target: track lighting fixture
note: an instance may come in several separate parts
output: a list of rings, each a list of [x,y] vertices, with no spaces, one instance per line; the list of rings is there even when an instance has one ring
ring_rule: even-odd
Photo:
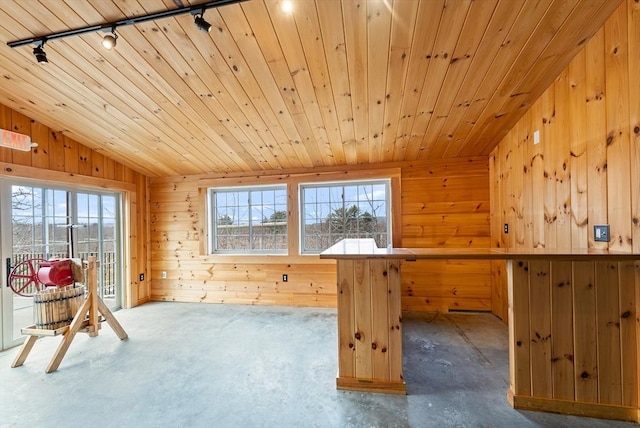
[[[204,12],[204,8],[200,14],[195,16],[194,21],[195,24],[197,28],[205,32],[209,33],[211,30],[211,24],[206,21],[203,17]]]
[[[44,45],[46,41],[44,39],[42,42],[33,49],[33,53],[36,58],[38,63],[48,63],[46,53],[44,50]]]
[[[126,18],[114,21],[37,36],[33,36],[15,41],[7,42],[8,46],[14,48],[25,45],[34,44],[33,53],[39,63],[47,63],[48,61],[44,49],[44,45],[47,41],[63,38],[99,31],[111,31],[111,34],[107,34],[102,41],[102,45],[107,49],[111,49],[115,47],[118,36],[115,31],[117,27],[134,25],[145,22],[188,14],[195,15],[194,22],[198,29],[208,32],[211,32],[211,24],[206,21],[203,17],[204,13],[207,9],[220,7],[243,2],[248,0],[210,0],[193,5],[185,6],[174,9],[161,11],[139,16]]]
[[[116,46],[118,36],[117,35],[114,26],[111,31],[111,34],[105,35],[101,43],[103,47],[109,50],[110,50]]]

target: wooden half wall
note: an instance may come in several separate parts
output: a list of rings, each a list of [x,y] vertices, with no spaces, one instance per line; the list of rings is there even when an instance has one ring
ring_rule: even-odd
[[[125,270],[124,305],[129,308],[150,300],[150,288],[149,281],[139,281],[139,274],[145,274],[146,279],[150,274],[147,244],[148,240],[148,230],[147,177],[107,157],[98,151],[90,149],[58,131],[52,129],[12,109],[0,104],[0,128],[14,131],[28,136],[39,145],[29,152],[18,151],[0,147],[0,177],[14,178],[22,180],[33,180],[43,183],[108,191],[121,192],[123,196],[123,207],[125,247]]]
[[[491,182],[491,246],[507,248],[607,248],[640,253],[640,4],[635,0],[626,0],[616,11],[516,125],[493,152],[490,158]],[[503,262],[492,262],[494,313],[506,315],[506,279]],[[595,242],[594,225],[610,224],[611,242]],[[505,223],[509,228],[509,233],[504,232]]]
[[[318,256],[299,255],[297,184],[312,181],[331,181],[392,177],[394,246],[423,247],[488,247],[490,239],[489,220],[489,180],[488,159],[484,157],[411,164],[355,165],[343,170],[330,169],[252,174],[150,178],[150,189],[152,280],[152,300],[336,307],[336,266],[333,260],[320,260]],[[238,256],[205,254],[207,237],[205,197],[207,187],[251,186],[287,182],[289,190],[289,254],[285,256]],[[491,305],[490,266],[488,261],[423,261],[402,264],[402,305],[404,310],[489,310]],[[285,272],[289,282],[281,282]]]

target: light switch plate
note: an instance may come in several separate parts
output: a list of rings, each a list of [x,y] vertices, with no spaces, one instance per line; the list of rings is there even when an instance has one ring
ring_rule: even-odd
[[[610,240],[610,229],[609,225],[594,225],[594,240],[598,242],[609,242]]]

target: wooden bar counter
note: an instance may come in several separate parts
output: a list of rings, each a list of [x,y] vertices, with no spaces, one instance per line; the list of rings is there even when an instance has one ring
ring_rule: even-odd
[[[373,240],[351,239],[342,241],[322,253],[320,258],[337,260],[338,312],[338,367],[337,388],[342,389],[403,394],[406,390],[402,372],[402,328],[400,262],[421,259],[483,259],[506,260],[508,279],[510,384],[507,396],[511,405],[516,408],[640,422],[640,254],[602,250],[518,249],[437,249],[377,248]]]

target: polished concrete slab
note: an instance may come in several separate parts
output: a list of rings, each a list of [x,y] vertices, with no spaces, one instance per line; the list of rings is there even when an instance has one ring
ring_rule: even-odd
[[[490,314],[404,314],[404,363],[408,394],[404,396],[339,391],[335,389],[336,363],[336,311],[328,309],[239,306],[158,302],[116,312],[116,316],[129,335],[129,340],[120,341],[108,325],[104,324],[99,336],[92,338],[82,334],[76,337],[58,371],[46,375],[44,371],[61,338],[39,339],[23,367],[9,368],[18,349],[0,352],[0,427],[266,427],[531,427],[535,426],[636,427],[636,424],[514,410],[505,402],[508,382],[507,326]]]

